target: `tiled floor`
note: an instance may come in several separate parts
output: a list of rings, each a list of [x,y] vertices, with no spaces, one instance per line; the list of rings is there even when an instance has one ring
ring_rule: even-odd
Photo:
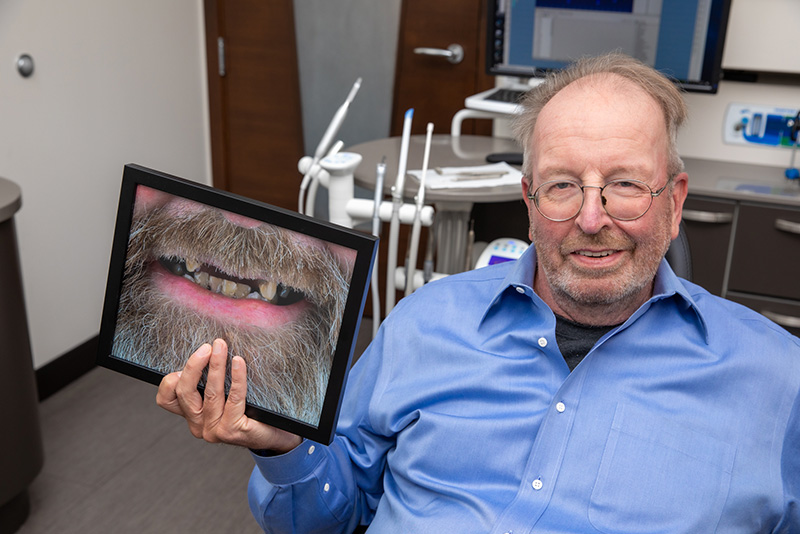
[[[158,408],[155,403],[156,386],[101,368],[96,368],[40,404],[40,412],[45,452],[45,463],[42,471],[30,488],[31,515],[17,534],[71,534],[256,533],[260,531],[249,511],[245,489],[253,465],[249,452],[232,446],[208,444],[191,436],[183,420]],[[360,354],[371,328],[366,320],[355,353]]]

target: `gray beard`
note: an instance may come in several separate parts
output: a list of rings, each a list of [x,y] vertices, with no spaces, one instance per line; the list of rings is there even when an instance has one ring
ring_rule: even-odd
[[[247,364],[247,400],[250,404],[317,426],[321,412],[352,272],[352,265],[344,265],[329,252],[295,245],[289,232],[270,225],[248,230],[231,224],[217,211],[209,210],[177,218],[158,209],[135,218],[131,233],[112,353],[116,356],[164,374],[182,369],[189,355],[201,345],[216,338],[226,339],[229,349],[229,361],[234,354],[243,357]],[[151,282],[147,267],[160,256],[213,259],[216,267],[236,266],[225,270],[242,278],[258,278],[268,272],[288,285],[302,290],[311,304],[299,319],[288,325],[265,330],[225,323],[225,318],[201,314],[186,308],[159,293]],[[226,391],[230,384],[229,372],[226,379]]]

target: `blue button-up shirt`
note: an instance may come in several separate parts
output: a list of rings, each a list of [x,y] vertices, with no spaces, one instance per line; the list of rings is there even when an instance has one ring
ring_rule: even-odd
[[[373,523],[369,532],[548,533],[709,533],[800,532],[800,341],[761,316],[676,277],[664,261],[659,268],[652,297],[623,324],[602,337],[571,374],[556,344],[554,314],[531,289],[536,259],[532,246],[520,260],[449,277],[428,285],[400,302],[349,376],[336,439],[329,448],[308,441],[287,455],[257,459],[249,488],[251,510],[267,532],[350,532],[359,521]]]

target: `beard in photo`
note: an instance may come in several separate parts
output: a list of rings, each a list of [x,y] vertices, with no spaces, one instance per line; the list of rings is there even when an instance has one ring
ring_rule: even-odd
[[[164,374],[181,370],[189,356],[202,344],[219,337],[227,341],[230,358],[235,355],[243,357],[247,365],[247,402],[265,409],[313,425],[318,425],[352,273],[353,262],[334,254],[325,245],[309,243],[309,238],[268,224],[245,228],[232,223],[218,210],[205,207],[194,210],[173,210],[160,207],[146,212],[135,212],[131,230],[112,354]],[[156,276],[186,278],[211,291],[219,293],[221,280],[227,281],[226,292],[215,297],[229,299],[255,299],[258,305],[303,309],[289,322],[262,327],[235,321],[214,311],[193,309],[160,291],[154,281]]]

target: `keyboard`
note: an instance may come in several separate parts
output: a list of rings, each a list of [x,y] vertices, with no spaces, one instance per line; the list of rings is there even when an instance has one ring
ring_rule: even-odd
[[[513,115],[519,113],[518,103],[530,88],[529,86],[515,86],[513,87],[496,87],[471,96],[465,99],[465,107],[471,109],[486,111],[504,114]]]
[[[506,88],[498,88],[492,93],[484,97],[488,100],[516,104],[527,94],[527,90],[521,90]]]

